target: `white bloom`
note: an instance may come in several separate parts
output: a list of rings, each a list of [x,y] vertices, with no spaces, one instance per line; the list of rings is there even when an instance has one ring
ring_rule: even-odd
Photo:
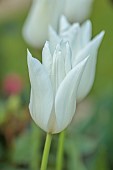
[[[103,31],[91,40],[92,32],[92,26],[90,21],[87,21],[80,26],[77,22],[72,25],[71,26],[63,15],[61,18],[59,30],[59,34],[57,34],[50,26],[49,37],[52,47],[53,51],[57,43],[61,41],[62,38],[64,42],[68,40],[72,51],[72,56],[71,60],[72,64],[72,68],[76,67],[76,65],[86,57],[89,55],[89,59],[86,66],[84,71],[78,88],[77,97],[77,101],[79,102],[85,98],[91,89],[94,81],[95,76],[96,64],[97,57],[98,51],[100,45],[104,35],[104,31]]]
[[[89,58],[86,58],[78,64],[73,68],[72,69],[71,55],[71,51],[68,43],[64,43],[61,41],[56,47],[54,52],[52,53],[50,49],[50,45],[47,41],[43,49],[42,58],[42,64],[36,59],[32,57],[30,53],[28,51],[28,57],[27,55],[28,61],[29,74],[31,85],[31,89],[30,104],[29,106],[31,115],[36,124],[45,131],[51,133],[58,133],[65,129],[70,123],[75,113],[76,107],[76,98],[78,86],[82,75],[86,64],[88,59]]]
[[[93,0],[66,0],[65,5],[64,15],[67,17],[70,22],[82,22],[88,18],[91,11]]]
[[[34,0],[29,13],[23,29],[23,35],[25,40],[33,47],[38,48],[42,48],[45,42],[48,38],[48,26],[51,25],[54,29],[58,29],[57,28],[58,21],[63,9],[62,9],[64,5],[64,0]]]

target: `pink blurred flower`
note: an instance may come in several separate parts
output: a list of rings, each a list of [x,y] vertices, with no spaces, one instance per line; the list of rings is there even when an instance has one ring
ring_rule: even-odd
[[[22,79],[18,74],[14,73],[8,75],[4,78],[3,83],[3,90],[5,93],[5,94],[9,95],[13,95],[21,93],[21,92],[23,88],[23,83]]]

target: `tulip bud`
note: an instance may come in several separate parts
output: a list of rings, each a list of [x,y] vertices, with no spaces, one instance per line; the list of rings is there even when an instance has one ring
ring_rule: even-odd
[[[93,1],[94,0],[66,0],[66,6],[65,4],[64,14],[68,19],[70,22],[82,22],[89,18],[89,16],[90,14]]]
[[[42,48],[45,42],[48,38],[48,26],[51,25],[56,31],[57,27],[58,21],[62,11],[63,11],[64,1],[65,0],[34,0],[27,18],[25,24],[23,28],[23,34],[24,38],[28,44],[35,48]]]

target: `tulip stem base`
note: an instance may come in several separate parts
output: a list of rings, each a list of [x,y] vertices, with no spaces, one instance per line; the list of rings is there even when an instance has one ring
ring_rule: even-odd
[[[51,134],[47,133],[46,140],[43,153],[42,161],[40,170],[46,170],[47,168],[48,158],[51,144],[52,136]]]
[[[62,131],[59,136],[58,147],[57,155],[56,162],[56,170],[62,170],[63,162],[63,158],[64,146],[65,132],[66,131]]]

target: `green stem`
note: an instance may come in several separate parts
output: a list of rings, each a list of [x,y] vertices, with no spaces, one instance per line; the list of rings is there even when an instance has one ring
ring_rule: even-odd
[[[46,170],[47,169],[47,165],[48,159],[50,148],[52,137],[52,135],[48,133],[47,133],[45,145],[42,159],[41,168],[40,170]]]
[[[56,162],[56,170],[62,170],[63,160],[64,144],[65,135],[65,131],[62,131],[60,134],[59,138],[58,147],[57,155]]]

